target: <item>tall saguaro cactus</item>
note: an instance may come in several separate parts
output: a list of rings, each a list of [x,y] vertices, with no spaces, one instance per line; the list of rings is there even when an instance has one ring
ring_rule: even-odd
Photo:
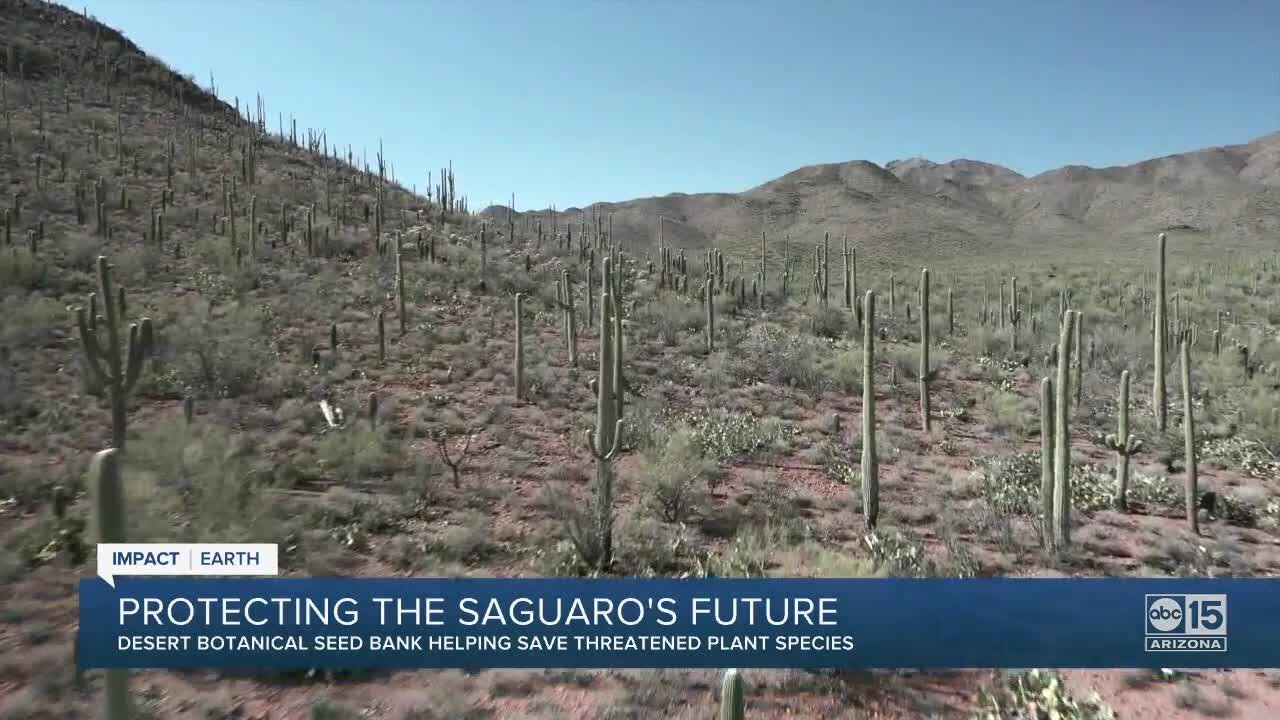
[[[720,720],[744,720],[745,714],[745,690],[743,678],[739,670],[735,669],[727,669],[724,674],[722,681],[720,704]]]
[[[561,277],[558,284],[557,303],[563,314],[565,340],[568,352],[570,366],[576,367],[578,363],[577,352],[577,317],[572,284],[567,270],[562,270]]]
[[[713,286],[714,280],[713,275],[708,272],[704,287],[703,298],[705,306],[706,318],[705,325],[706,345],[708,352],[713,352],[715,348],[714,338],[715,334],[715,310]]]
[[[515,395],[516,401],[525,399],[524,382],[524,340],[523,311],[523,293],[516,293],[514,302],[515,322],[515,349],[513,370]]]
[[[1055,459],[1055,416],[1053,382],[1049,377],[1043,377],[1040,384],[1041,444],[1041,515],[1042,539],[1046,549],[1052,552],[1056,549],[1053,514],[1055,491],[1054,463]]]
[[[1197,511],[1198,483],[1194,417],[1192,402],[1189,345],[1185,339],[1180,344],[1180,366],[1184,414],[1183,423],[1185,462],[1185,507],[1188,524],[1192,534],[1199,535]]]
[[[874,348],[875,344],[875,296],[873,291],[867,291],[863,304],[864,325],[863,368],[863,415],[861,467],[862,477],[862,493],[864,520],[868,530],[874,530],[878,517],[878,463],[876,447],[874,370],[875,364]]]
[[[847,234],[842,237],[842,244],[844,283],[844,306],[852,312],[854,308],[854,299],[857,293],[852,281],[851,266],[851,254]]]
[[[480,277],[479,286],[482,291],[486,290],[487,286],[487,249],[486,226],[482,224],[480,230],[479,236],[480,258]]]
[[[925,267],[921,272],[921,277],[919,294],[920,310],[919,316],[920,330],[920,350],[918,379],[920,396],[920,408],[922,427],[923,431],[927,433],[931,431],[931,413],[929,387],[930,375],[929,349],[930,341],[929,280],[929,270]]]
[[[1133,437],[1129,430],[1130,371],[1124,370],[1121,375],[1119,393],[1118,422],[1117,433],[1106,435],[1105,442],[1106,446],[1116,452],[1116,493],[1114,501],[1114,508],[1121,512],[1127,512],[1127,502],[1126,498],[1129,475],[1130,458],[1142,448],[1142,441]]]
[[[111,301],[115,297],[109,263],[102,255],[97,261],[99,292],[104,301],[101,305],[105,316],[99,324],[96,318],[91,321],[84,307],[77,308],[77,325],[86,366],[97,384],[104,388],[110,401],[112,416],[112,446],[123,450],[127,429],[127,400],[136,385],[146,361],[153,353],[154,343],[151,319],[143,317],[140,324],[130,324],[126,349],[121,346],[121,330],[123,307]],[[99,342],[97,328],[105,324],[106,334],[106,346]]]
[[[118,451],[115,447],[96,453],[90,466],[88,482],[92,503],[93,518],[99,543],[125,543],[124,496],[120,473]],[[128,720],[134,716],[128,692],[128,671],[123,669],[106,670],[105,685],[105,720]]]
[[[766,231],[762,229],[761,234],[760,248],[759,291],[762,297],[766,291],[767,271],[767,244]]]
[[[824,239],[822,249],[822,269],[821,292],[821,300],[824,307],[828,305],[829,299],[829,231],[824,232]]]
[[[1153,337],[1154,365],[1152,402],[1158,431],[1165,431],[1167,426],[1167,413],[1165,352],[1167,327],[1166,314],[1166,233],[1160,233],[1158,237],[1158,250],[1155,311],[1153,321],[1155,327]]]
[[[1085,348],[1082,341],[1083,327],[1083,315],[1081,311],[1074,311],[1075,319],[1074,325],[1073,354],[1072,368],[1074,373],[1071,388],[1073,404],[1074,409],[1080,407],[1082,400],[1084,355]]]
[[[1010,352],[1017,353],[1018,332],[1020,317],[1020,310],[1018,305],[1017,282],[1016,275],[1010,279],[1009,308],[1010,340]]]
[[[1056,547],[1064,549],[1070,545],[1070,450],[1069,409],[1070,365],[1076,313],[1069,310],[1064,313],[1058,348],[1057,377],[1054,428],[1054,476],[1053,525],[1051,529],[1055,536]]]
[[[621,445],[622,423],[617,416],[617,404],[615,396],[615,349],[613,313],[617,312],[611,290],[610,273],[610,257],[603,258],[604,275],[600,313],[600,341],[598,378],[596,383],[597,405],[596,429],[587,431],[587,447],[596,461],[595,511],[590,536],[584,537],[584,533],[577,533],[574,539],[584,559],[594,560],[599,570],[604,571],[612,561],[613,486],[612,463]]]
[[[947,304],[946,308],[948,321],[948,336],[953,336],[955,332],[955,322],[954,307],[953,290],[949,287],[947,291]]]
[[[407,319],[403,257],[398,241],[396,245],[395,262],[396,290],[397,311],[400,335],[404,335],[407,331]]]

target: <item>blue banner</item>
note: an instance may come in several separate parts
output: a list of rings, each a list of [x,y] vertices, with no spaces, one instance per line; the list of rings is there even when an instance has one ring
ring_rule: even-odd
[[[357,669],[424,668],[1013,668],[1280,667],[1280,579],[704,579],[437,579],[123,578],[112,587],[99,578],[80,580],[79,664],[84,668]]]

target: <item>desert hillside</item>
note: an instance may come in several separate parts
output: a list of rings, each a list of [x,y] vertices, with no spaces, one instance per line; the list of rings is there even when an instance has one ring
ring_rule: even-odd
[[[397,183],[391,158],[352,152],[377,138],[329,138],[322,118],[296,118],[267,98],[201,87],[90,17],[35,0],[0,0],[0,185],[0,720],[94,718],[124,702],[134,718],[209,720],[705,719],[719,714],[719,670],[435,672],[131,673],[122,684],[76,669],[77,580],[93,576],[96,541],[277,542],[284,576],[842,577],[1273,576],[1280,572],[1280,259],[1274,248],[1277,137],[1110,170],[1066,169],[1031,178],[975,161],[848,162],[803,168],[739,194],[682,195],[519,215],[494,207],[475,214],[466,203],[466,158],[441,159],[426,196]],[[746,671],[748,718],[991,718],[1024,707],[1028,717],[1070,720],[1280,716],[1278,672],[1076,671]]]

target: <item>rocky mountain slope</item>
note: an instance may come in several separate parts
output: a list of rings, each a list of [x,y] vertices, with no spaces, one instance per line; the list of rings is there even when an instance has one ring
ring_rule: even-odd
[[[1205,234],[1233,244],[1248,244],[1275,235],[1280,225],[1280,132],[1244,144],[1216,147],[1153,159],[1127,166],[1103,168],[1068,166],[1028,178],[1002,166],[966,159],[937,163],[921,158],[893,161],[882,167],[864,160],[804,167],[741,193],[678,194],[570,209],[560,214],[570,219],[611,214],[618,237],[638,243],[655,242],[660,215],[665,237],[686,246],[752,247],[761,230],[812,242],[828,231],[837,236],[847,232],[866,258],[887,260],[896,257],[970,257],[990,252],[1020,251],[1067,237],[1093,243],[1173,229]],[[506,218],[507,208],[489,208],[486,216]]]

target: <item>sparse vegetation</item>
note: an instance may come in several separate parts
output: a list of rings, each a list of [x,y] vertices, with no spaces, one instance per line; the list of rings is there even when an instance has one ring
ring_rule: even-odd
[[[264,100],[226,102],[144,54],[116,32],[61,7],[16,0],[0,8],[4,115],[0,151],[6,181],[0,261],[0,650],[35,667],[0,662],[7,717],[54,718],[138,712],[169,718],[195,693],[211,717],[251,715],[250,701],[232,711],[188,677],[166,677],[166,695],[120,673],[82,678],[70,673],[67,579],[90,571],[95,538],[279,542],[286,574],[577,575],[743,577],[968,577],[1058,570],[1078,574],[1276,574],[1280,476],[1280,259],[1269,244],[1225,252],[1219,238],[1188,231],[1116,236],[1114,257],[1101,258],[1081,239],[1008,248],[973,233],[904,244],[904,227],[851,225],[831,261],[829,227],[772,219],[748,233],[673,231],[672,219],[617,212],[598,204],[577,214],[471,208],[450,166],[419,194],[398,181],[380,147],[372,161],[281,114],[273,132]],[[572,697],[591,697],[602,717],[650,717],[690,706],[703,715],[783,715],[770,674],[653,673],[424,674],[425,697],[404,702],[403,718],[559,717]],[[1006,679],[982,695],[981,718],[1111,718],[1104,702],[1074,700],[1061,676],[1038,670]],[[336,687],[308,704],[312,718],[372,714],[369,683]],[[1179,708],[1213,714],[1230,709],[1188,683],[1177,686]],[[850,705],[850,685],[824,679],[804,691]],[[1165,385],[1176,350],[1181,383],[1171,399]]]

